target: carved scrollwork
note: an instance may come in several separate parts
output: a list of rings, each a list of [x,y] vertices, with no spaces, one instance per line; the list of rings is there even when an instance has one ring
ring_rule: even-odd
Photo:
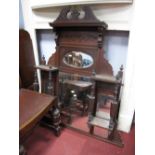
[[[85,31],[76,33],[71,31],[69,32],[65,32],[61,34],[60,42],[61,40],[63,43],[63,40],[70,42],[74,42],[72,41],[76,42],[85,43],[88,41],[94,41],[97,42],[95,41],[99,38],[98,37],[97,33],[92,33],[94,32],[90,33],[92,32],[87,33],[89,32],[83,32]]]
[[[73,20],[82,19],[84,18],[85,14],[85,12],[80,8],[81,9],[73,7],[72,7],[67,14],[67,19]]]
[[[49,24],[53,27],[62,26],[62,27],[66,26],[70,26],[70,24],[75,25],[73,24],[77,25],[77,23],[83,25],[91,25],[89,24],[94,25],[99,26],[99,25],[105,28],[104,29],[108,28],[107,27],[107,24],[104,22],[100,22],[93,13],[90,7],[86,6],[69,6],[67,7],[62,9],[62,12],[61,10],[60,14],[56,20],[52,23]],[[61,25],[62,24],[64,25]]]

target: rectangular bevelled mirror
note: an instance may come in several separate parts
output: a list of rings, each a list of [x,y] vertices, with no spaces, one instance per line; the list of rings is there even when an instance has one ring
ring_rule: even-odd
[[[89,76],[80,76],[76,74],[69,74],[62,72],[60,72],[59,77],[60,91],[59,100],[62,107],[63,120],[65,124],[67,124],[75,128],[89,132],[88,120],[88,116],[91,109],[90,108],[90,102],[89,95],[91,95],[92,91],[93,83]]]

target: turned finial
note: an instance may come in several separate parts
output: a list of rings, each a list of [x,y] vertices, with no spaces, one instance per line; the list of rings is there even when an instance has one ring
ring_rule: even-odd
[[[116,77],[116,79],[122,81],[123,73],[124,68],[122,64],[120,67],[120,69],[117,74]]]
[[[124,69],[123,65],[121,65],[120,70],[121,71],[125,70]]]
[[[46,65],[46,62],[44,54],[41,59],[41,65]]]

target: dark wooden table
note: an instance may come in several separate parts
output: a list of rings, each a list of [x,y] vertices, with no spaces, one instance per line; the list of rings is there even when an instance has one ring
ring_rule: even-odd
[[[51,96],[46,94],[41,94],[37,92],[29,90],[23,89],[21,89],[19,95],[19,130],[20,138],[21,138],[35,126],[43,117],[50,109],[55,103],[56,99],[56,97],[55,96]]]

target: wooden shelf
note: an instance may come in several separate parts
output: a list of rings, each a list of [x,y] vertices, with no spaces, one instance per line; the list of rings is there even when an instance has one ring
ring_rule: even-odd
[[[87,88],[92,86],[92,84],[93,83],[84,81],[76,80],[66,80],[65,79],[64,84],[68,84],[74,86],[75,86],[83,88]]]
[[[106,93],[108,94],[100,92],[99,95],[100,95],[106,98],[111,100],[116,101],[116,97],[113,95]]]
[[[58,68],[52,66],[44,65],[39,65],[34,67],[37,69],[38,69],[46,71],[58,71]]]
[[[120,82],[113,76],[106,75],[102,74],[97,74],[94,76],[92,76],[92,80],[93,79],[96,81],[104,82],[111,83],[115,83],[113,84],[118,83]]]
[[[102,118],[95,117],[88,123],[91,125],[98,127],[107,129],[112,130],[113,130],[114,125],[113,124],[111,128],[109,128],[110,124],[110,121]]]
[[[110,113],[102,111],[97,111],[96,113],[96,117],[99,118],[104,119],[109,121],[110,119]]]

